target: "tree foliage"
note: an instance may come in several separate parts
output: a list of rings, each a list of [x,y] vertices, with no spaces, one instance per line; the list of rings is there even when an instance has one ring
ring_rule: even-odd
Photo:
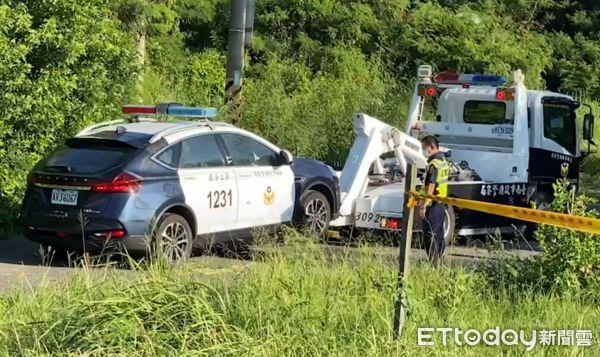
[[[0,121],[0,157],[4,158],[0,163],[0,229],[9,229],[15,207],[19,204],[26,173],[35,161],[85,124],[113,118],[127,93],[128,87],[136,68],[132,59],[131,42],[107,10],[106,1],[92,0],[82,4],[76,0],[50,1],[32,1],[4,1],[0,8]]]

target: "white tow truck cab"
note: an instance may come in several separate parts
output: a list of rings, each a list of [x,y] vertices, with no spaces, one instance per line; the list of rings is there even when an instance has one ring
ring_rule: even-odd
[[[524,84],[524,77],[520,70],[514,72],[511,82],[498,75],[462,74],[446,71],[434,76],[430,66],[421,66],[418,73],[419,79],[414,90],[404,135],[398,134],[395,128],[362,114],[356,115],[354,121],[356,139],[340,177],[342,201],[340,216],[332,225],[352,224],[364,228],[394,230],[399,228],[404,196],[402,179],[408,159],[422,167],[423,159],[418,138],[431,134],[438,138],[452,168],[448,196],[510,205],[529,206],[534,201],[539,207],[549,203],[553,198],[552,183],[565,175],[573,185],[578,186],[579,167],[582,156],[576,111],[581,106],[578,101],[567,95],[546,91],[528,90]],[[514,228],[525,229],[525,223],[463,209],[455,215],[450,207],[447,212],[446,233],[451,236],[456,225],[458,235],[488,234],[495,231],[512,232]],[[590,113],[584,116],[583,138],[591,142],[595,117]],[[381,155],[394,151],[396,164],[387,169]],[[432,111],[425,107],[432,103]]]

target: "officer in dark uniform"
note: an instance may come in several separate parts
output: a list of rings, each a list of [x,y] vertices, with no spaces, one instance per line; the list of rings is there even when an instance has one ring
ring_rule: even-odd
[[[420,216],[423,220],[423,229],[425,240],[425,246],[427,250],[429,260],[438,266],[441,262],[445,249],[444,228],[445,212],[446,208],[444,204],[429,199],[425,199],[420,206]],[[442,197],[447,197],[448,185],[449,166],[443,154],[439,149],[439,143],[436,137],[432,136],[426,136],[421,141],[423,149],[428,156],[428,163],[424,183],[421,190],[421,194],[430,195],[436,195]]]

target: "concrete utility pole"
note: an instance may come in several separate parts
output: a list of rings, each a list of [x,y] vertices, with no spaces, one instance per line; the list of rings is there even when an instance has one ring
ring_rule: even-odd
[[[405,196],[403,213],[401,231],[401,237],[399,249],[399,256],[398,260],[399,268],[397,284],[397,294],[395,306],[394,323],[393,329],[395,337],[398,338],[401,336],[406,314],[407,300],[404,281],[409,269],[409,255],[411,248],[411,243],[413,230],[414,214],[414,207],[408,207],[409,197],[408,193],[416,190],[417,168],[414,163],[408,162],[407,167],[405,181]]]
[[[251,46],[253,35],[253,30],[255,7],[255,0],[231,0],[230,15],[230,25],[228,43],[228,58],[226,75],[225,96],[225,102],[235,117],[234,121],[239,120],[239,107],[241,103],[242,91],[242,83],[244,71],[244,48]]]

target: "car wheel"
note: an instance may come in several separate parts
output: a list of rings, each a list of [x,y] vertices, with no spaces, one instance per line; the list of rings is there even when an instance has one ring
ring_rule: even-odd
[[[175,264],[184,262],[191,257],[193,246],[193,234],[189,224],[186,219],[179,215],[175,214],[165,214],[161,219],[155,232],[155,245],[156,253],[164,258],[169,264]]]
[[[445,209],[444,228],[444,238],[446,246],[450,246],[454,243],[455,233],[455,228],[456,220],[454,211],[453,206],[446,205]]]
[[[308,190],[301,199],[301,205],[303,213],[302,226],[305,232],[310,235],[320,237],[324,237],[329,227],[332,214],[331,213],[331,208],[328,200],[323,194],[317,191]]]

